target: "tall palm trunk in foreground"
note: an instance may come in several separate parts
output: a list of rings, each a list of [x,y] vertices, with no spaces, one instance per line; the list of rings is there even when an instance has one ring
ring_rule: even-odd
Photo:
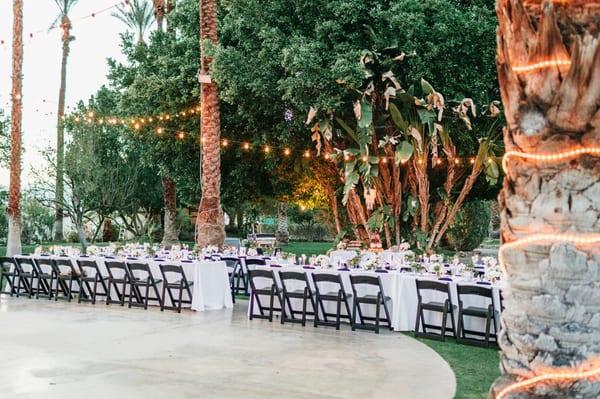
[[[63,241],[63,223],[64,213],[62,204],[64,200],[64,123],[63,121],[65,106],[67,65],[70,48],[70,42],[75,39],[71,34],[71,22],[68,16],[69,9],[77,2],[72,0],[64,0],[57,2],[60,9],[60,27],[62,31],[62,53],[60,83],[59,96],[57,115],[57,154],[56,165],[57,169],[56,178],[55,198],[56,208],[54,228],[54,241]]]
[[[20,197],[21,153],[21,131],[22,109],[22,73],[23,51],[23,0],[13,0],[13,18],[12,79],[12,102],[11,125],[11,142],[10,175],[8,206],[8,231],[7,254],[9,256],[16,255],[21,253],[21,220]]]
[[[600,260],[600,173],[600,152],[590,151],[590,147],[600,147],[600,0],[547,1],[533,0],[498,0],[498,69],[500,86],[508,125],[505,131],[507,173],[500,199],[502,214],[502,247],[499,253],[507,272],[506,309],[503,315],[504,332],[500,336],[502,377],[492,387],[496,398],[600,398],[600,383],[598,379],[590,380],[585,375],[600,374]],[[552,157],[532,157],[531,154],[556,155]],[[587,374],[573,375],[573,370],[585,371]],[[563,373],[559,377],[548,374],[557,371]]]
[[[211,83],[201,83],[201,124],[202,172],[202,194],[197,221],[197,235],[196,242],[201,247],[212,245],[222,246],[225,238],[223,214],[220,202],[220,185],[221,181],[220,166],[220,114],[218,93],[216,85],[211,79]],[[206,41],[217,43],[217,0],[200,0],[201,75],[209,75],[212,58],[206,54]]]

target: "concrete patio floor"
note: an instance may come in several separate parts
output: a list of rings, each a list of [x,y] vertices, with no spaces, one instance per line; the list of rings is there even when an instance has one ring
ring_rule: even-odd
[[[265,398],[409,398],[445,399],[454,397],[455,378],[448,364],[432,350],[415,340],[400,333],[384,332],[378,336],[369,332],[351,332],[347,325],[340,332],[330,328],[273,323],[263,320],[248,321],[246,317],[247,301],[239,301],[233,310],[173,313],[157,310],[129,309],[100,302],[97,306],[0,296],[0,399],[45,398],[127,399],[231,398],[242,399]]]

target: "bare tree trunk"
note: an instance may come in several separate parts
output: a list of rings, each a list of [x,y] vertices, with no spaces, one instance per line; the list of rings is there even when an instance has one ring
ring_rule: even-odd
[[[12,84],[11,139],[10,176],[8,206],[8,226],[7,255],[12,256],[21,253],[21,220],[20,197],[21,153],[21,131],[22,109],[22,74],[23,52],[23,0],[13,0],[13,14],[14,18],[13,25]]]
[[[596,155],[573,154],[546,160],[526,159],[519,155],[508,158],[506,176],[500,198],[501,212],[501,239],[505,246],[499,251],[507,274],[506,309],[503,315],[503,331],[500,336],[502,376],[491,389],[498,398],[600,398],[600,381],[570,375],[559,382],[546,379],[549,372],[597,369],[600,352],[600,299],[598,288],[600,260],[600,244],[583,244],[580,240],[591,235],[597,237],[600,230],[600,161]],[[504,137],[507,151],[520,151],[527,154],[558,154],[576,148],[600,146],[600,40],[598,26],[600,19],[600,0],[544,1],[498,0],[498,73],[507,122]],[[514,386],[514,382],[526,380],[536,375],[540,381],[525,387]]]
[[[179,234],[176,218],[177,216],[177,207],[176,182],[167,177],[163,177],[162,181],[164,204],[164,227],[163,232],[162,245],[170,246],[179,242],[178,238]]]
[[[212,245],[223,246],[225,237],[223,214],[220,202],[220,186],[221,182],[220,159],[220,111],[218,93],[216,84],[211,79],[211,83],[201,83],[201,130],[202,162],[202,194],[197,221],[197,244],[201,247]],[[200,0],[200,33],[201,55],[201,75],[210,76],[210,65],[213,59],[206,54],[205,41],[217,44],[217,5],[216,0]]]

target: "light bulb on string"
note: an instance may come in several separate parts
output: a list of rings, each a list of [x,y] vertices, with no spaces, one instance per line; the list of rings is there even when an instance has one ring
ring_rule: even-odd
[[[179,140],[183,140],[185,137],[185,133],[182,131],[181,131],[177,133],[177,137]]]
[[[268,145],[264,147],[264,152],[267,154],[271,153],[270,152],[270,148]]]
[[[285,148],[284,150],[284,154],[285,156],[289,156],[291,153],[291,152],[289,148]]]
[[[250,144],[246,142],[246,143],[243,144],[243,149],[245,150],[249,150],[250,146]]]
[[[308,150],[307,149],[304,153],[304,157],[306,158],[310,158],[310,151]]]
[[[222,145],[223,147],[227,147],[228,145],[229,144],[227,139],[223,139],[222,141]]]

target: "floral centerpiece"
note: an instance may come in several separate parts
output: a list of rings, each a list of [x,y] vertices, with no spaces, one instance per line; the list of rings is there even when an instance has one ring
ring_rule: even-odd
[[[326,255],[320,255],[316,257],[315,262],[316,264],[322,268],[328,268],[330,265],[330,258]]]
[[[336,249],[339,250],[345,250],[347,247],[347,243],[345,241],[341,241],[336,245]]]
[[[496,258],[490,256],[486,256],[481,258],[481,262],[485,265],[486,268],[493,268],[497,266],[498,264],[498,262]]]
[[[247,255],[250,256],[257,256],[258,252],[257,252],[256,248],[250,247],[247,250]]]
[[[39,255],[43,253],[43,246],[39,245],[41,246],[37,246],[34,250],[34,254],[36,255]]]
[[[424,272],[422,271],[425,271],[425,265],[420,262],[413,262],[411,265],[411,267],[415,272],[420,274]]]
[[[485,276],[486,279],[492,282],[495,282],[499,280],[503,277],[503,273],[499,266],[492,266],[494,267],[489,267],[486,269]]]
[[[89,256],[95,256],[99,254],[100,252],[100,248],[94,245],[91,245],[86,248],[86,254]]]

